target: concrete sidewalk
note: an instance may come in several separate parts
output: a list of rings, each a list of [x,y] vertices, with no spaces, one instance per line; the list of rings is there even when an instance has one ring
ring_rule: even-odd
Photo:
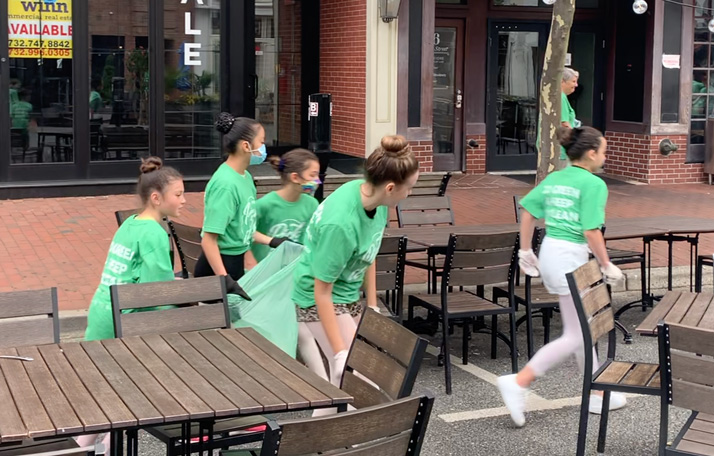
[[[10,200],[0,202],[0,291],[18,290],[54,286],[58,286],[61,311],[87,309],[97,285],[111,239],[117,227],[114,211],[136,207],[138,203],[134,195],[115,195],[109,196],[66,198]],[[659,186],[633,185],[610,180],[610,197],[608,207],[608,218],[674,215],[714,218],[714,209],[710,203],[712,187],[702,184]],[[532,187],[528,183],[502,176],[484,175],[455,175],[449,186],[448,194],[452,199],[457,224],[509,223],[514,221],[512,195],[524,195]],[[189,193],[180,222],[198,226],[202,223],[203,193]],[[674,249],[674,264],[681,267],[688,264],[689,248],[679,242]],[[656,242],[653,247],[653,266],[666,266],[666,244]],[[702,235],[700,245],[701,252],[714,252],[714,235]],[[635,249],[643,248],[640,240],[612,242],[613,247]],[[423,283],[424,276],[410,270],[407,276],[407,283]]]

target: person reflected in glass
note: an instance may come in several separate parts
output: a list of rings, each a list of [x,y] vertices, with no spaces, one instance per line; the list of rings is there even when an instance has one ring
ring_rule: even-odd
[[[692,94],[707,94],[707,77],[706,72],[695,71],[694,73],[692,85]],[[704,117],[706,108],[706,95],[694,95],[692,103],[692,117]]]
[[[103,106],[103,101],[100,92],[102,89],[102,82],[99,80],[93,80],[91,86],[92,90],[91,90],[89,99],[90,113],[90,119],[94,119],[96,115]]]

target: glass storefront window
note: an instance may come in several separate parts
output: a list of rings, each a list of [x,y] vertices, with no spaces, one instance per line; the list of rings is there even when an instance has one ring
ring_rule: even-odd
[[[278,0],[256,0],[255,19],[255,48],[257,83],[257,93],[255,118],[262,123],[266,132],[266,144],[270,146],[299,146],[301,138],[301,39],[301,2]]]
[[[527,7],[550,8],[553,6],[545,4],[542,0],[492,0],[493,6],[504,6]],[[576,0],[576,8],[599,8],[599,0]]]
[[[73,121],[72,62],[73,45],[72,40],[72,0],[63,0],[52,3],[28,2],[17,0],[8,0],[9,88],[9,111],[11,123],[11,164],[65,162],[74,162],[74,144],[72,130]]]
[[[182,4],[178,1],[164,3],[164,49],[165,156],[167,159],[220,157],[221,153],[221,140],[219,132],[214,129],[214,121],[220,111],[220,55],[220,2],[206,2],[202,5],[193,1]]]
[[[88,95],[90,108],[89,118],[90,126],[90,159],[94,161],[117,160],[135,160],[149,155],[149,83],[148,4],[132,3],[132,8],[127,8],[125,2],[115,0],[111,2],[89,2],[90,86]]]
[[[712,0],[696,0],[694,11],[694,25],[693,68],[690,138],[690,144],[704,144],[705,138],[705,121],[707,117],[714,117],[714,72],[710,71],[714,68],[714,55],[712,55],[712,39],[708,29],[708,23],[712,17],[712,13],[708,10],[712,5]]]

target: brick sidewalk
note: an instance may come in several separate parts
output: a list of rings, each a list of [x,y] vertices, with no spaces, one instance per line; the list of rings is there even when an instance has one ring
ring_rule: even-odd
[[[0,269],[0,291],[17,290],[54,286],[58,287],[61,310],[86,309],[96,288],[109,244],[117,226],[113,211],[135,207],[138,203],[132,194],[95,197],[11,200],[0,202],[0,256],[3,260]],[[608,218],[619,218],[664,215],[694,216],[714,219],[714,207],[711,206],[713,188],[703,184],[657,186],[622,184],[610,184],[610,197],[608,207]],[[514,221],[512,195],[525,195],[531,186],[518,180],[492,175],[455,176],[449,186],[457,224],[508,223]],[[187,204],[179,221],[197,226],[202,223],[203,193],[187,193]],[[659,266],[666,265],[666,249],[664,243],[656,243],[653,249],[653,264]],[[689,252],[685,245],[675,244],[675,265],[687,265]],[[714,252],[714,235],[702,235],[701,252]],[[641,249],[641,241],[621,241],[612,245],[622,248]],[[423,280],[420,274],[408,274],[409,282]]]

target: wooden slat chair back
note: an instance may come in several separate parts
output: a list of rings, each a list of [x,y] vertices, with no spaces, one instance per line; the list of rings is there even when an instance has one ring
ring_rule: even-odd
[[[110,289],[116,338],[149,334],[204,330],[230,327],[230,319],[227,303],[225,279],[222,275],[181,280],[132,284],[112,285]],[[181,306],[183,304],[192,304],[202,301],[221,301],[217,304]],[[159,310],[147,310],[157,306],[178,306]]]
[[[613,391],[618,392],[652,395],[660,395],[660,364],[639,363],[616,361],[616,327],[609,288],[603,279],[598,262],[593,259],[566,276],[583,334],[584,366],[585,371],[582,394],[578,439],[576,456],[584,456],[587,436],[587,423],[589,416],[590,395],[592,391],[603,391],[603,399],[597,447],[598,453],[603,453],[605,448],[610,396]],[[607,359],[601,360],[598,369],[593,373],[593,347],[604,335],[608,335]]]
[[[446,196],[436,196],[434,197],[407,198],[399,203],[397,207],[397,215],[399,227],[418,226],[455,225],[455,222],[450,197]]]
[[[319,454],[361,456],[373,455],[388,456],[419,455],[433,404],[433,396],[423,395],[406,398],[354,411],[336,414],[323,417],[278,422],[272,421],[268,423],[260,456],[291,456]]]
[[[413,333],[398,323],[370,309],[365,309],[350,350],[340,388],[352,395],[355,400],[352,405],[358,409],[388,402],[408,396],[411,392],[427,346],[427,341]],[[372,383],[366,382],[364,378],[369,379]]]
[[[658,331],[660,353],[662,394],[660,424],[660,455],[714,455],[714,388],[712,380],[714,376],[714,331],[706,329],[689,327],[682,325],[660,323]],[[691,410],[691,415],[670,446],[667,446],[668,438],[669,405]]]
[[[178,252],[181,263],[182,271],[182,275],[184,279],[193,277],[196,264],[202,252],[201,240],[202,240],[200,228],[179,223],[174,221],[169,221],[169,227],[172,235]]]
[[[518,233],[500,233],[489,235],[463,235],[451,234],[444,269],[445,280],[441,283],[442,293],[446,293],[448,287],[485,285],[509,281],[513,272],[514,254]]]
[[[407,237],[383,237],[380,249],[376,257],[376,288],[378,292],[385,292],[385,297],[384,302],[387,307],[391,306],[391,310],[400,323],[402,318],[403,290],[407,241]]]
[[[45,289],[8,292],[0,293],[0,348],[8,348],[22,346],[59,343],[59,324],[57,290],[55,287]]]

